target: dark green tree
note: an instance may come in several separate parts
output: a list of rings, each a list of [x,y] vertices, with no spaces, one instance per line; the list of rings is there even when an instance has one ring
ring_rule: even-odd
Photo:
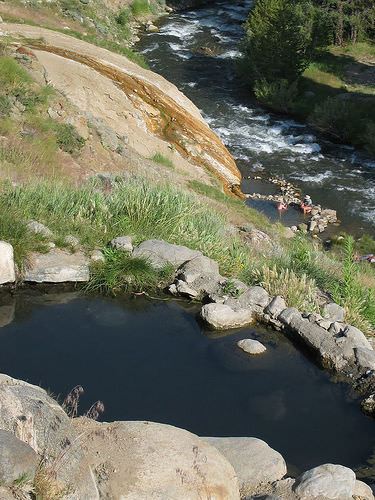
[[[271,82],[282,79],[291,82],[297,79],[310,63],[315,46],[321,43],[322,34],[319,26],[322,16],[319,16],[320,12],[309,2],[296,2],[292,0],[259,0],[254,8],[250,13],[244,26],[247,34],[242,65],[242,71],[247,79],[254,82],[262,79]]]

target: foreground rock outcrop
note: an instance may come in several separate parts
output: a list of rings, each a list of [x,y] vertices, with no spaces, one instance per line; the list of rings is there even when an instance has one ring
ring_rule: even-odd
[[[216,449],[190,432],[172,426],[150,422],[124,422],[100,423],[85,419],[78,419],[73,424],[79,434],[85,433],[88,460],[96,475],[101,498],[122,498],[127,500],[154,499],[164,500],[168,498],[190,500],[202,499],[231,500],[239,499],[238,481],[235,472],[230,464]]]
[[[8,243],[0,240],[0,285],[3,284],[13,283],[15,280],[15,268],[13,247]]]
[[[240,193],[241,175],[231,155],[218,137],[207,125],[196,106],[173,85],[160,76],[133,63],[125,57],[61,33],[38,27],[18,24],[4,23],[1,26],[1,35],[19,39],[20,50],[25,50],[39,61],[44,69],[47,82],[67,97],[70,102],[80,110],[81,114],[89,123],[96,124],[100,123],[100,130],[111,139],[103,140],[105,145],[113,150],[118,148],[118,137],[125,137],[128,145],[143,157],[148,157],[158,151],[169,156],[172,150],[175,157],[180,162],[186,162],[191,168],[208,169],[220,179],[227,190]]]

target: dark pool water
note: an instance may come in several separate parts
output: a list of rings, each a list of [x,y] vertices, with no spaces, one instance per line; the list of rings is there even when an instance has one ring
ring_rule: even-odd
[[[151,69],[161,74],[171,81],[199,107],[210,126],[221,138],[235,158],[244,177],[264,171],[290,181],[312,196],[313,201],[337,210],[345,230],[361,235],[365,231],[375,235],[375,159],[364,152],[347,146],[335,145],[316,136],[314,132],[305,125],[284,117],[275,115],[260,108],[252,98],[248,89],[236,75],[234,63],[240,52],[239,45],[244,33],[241,27],[253,2],[249,0],[222,0],[202,9],[174,14],[160,22],[160,32],[143,35],[138,47],[147,59]],[[287,224],[298,222],[298,214],[289,213],[282,216],[282,223]],[[269,203],[263,206],[263,211],[274,220],[276,207]],[[244,192],[248,192],[247,187],[244,182]]]
[[[243,329],[226,335],[202,330],[196,319],[197,306],[175,301],[149,301],[144,298],[128,299],[85,298],[76,294],[66,293],[45,295],[35,292],[0,299],[0,371],[49,389],[55,394],[66,395],[72,387],[80,383],[85,389],[80,406],[80,412],[86,411],[91,403],[99,399],[105,403],[104,421],[140,419],[167,423],[181,427],[203,436],[253,436],[263,439],[283,455],[293,470],[303,470],[328,461],[353,467],[366,462],[375,444],[375,421],[361,414],[358,398],[345,383],[332,383],[328,374],[320,370],[279,333],[259,327]],[[250,357],[237,348],[236,342],[244,338],[258,339],[267,346],[267,352],[260,356]]]

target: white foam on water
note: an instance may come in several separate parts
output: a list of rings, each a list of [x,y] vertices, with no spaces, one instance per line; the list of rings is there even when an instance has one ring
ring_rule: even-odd
[[[144,54],[152,52],[157,49],[159,48],[159,43],[155,42],[157,43],[155,43],[149,47],[141,51],[142,54]]]
[[[310,175],[306,174],[307,173],[302,173],[299,175],[297,174],[293,175],[293,179],[314,184],[322,184],[329,179],[331,179],[335,177],[334,173],[333,172],[328,170],[328,171],[323,172]]]
[[[241,54],[241,52],[237,50],[230,50],[228,51],[223,53],[217,56],[218,58],[223,59],[230,59],[239,57]]]

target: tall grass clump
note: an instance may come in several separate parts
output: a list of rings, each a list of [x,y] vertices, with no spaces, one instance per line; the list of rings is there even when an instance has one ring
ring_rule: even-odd
[[[6,56],[2,56],[0,59],[0,81],[3,87],[5,87],[8,91],[12,91],[27,84],[31,84],[32,80],[31,76],[27,73],[25,69],[16,62],[13,58]]]
[[[265,288],[270,295],[281,295],[284,299],[289,307],[295,307],[301,311],[314,312],[319,312],[319,305],[317,301],[317,288],[314,280],[308,278],[305,274],[298,276],[294,271],[287,268],[277,269],[276,264],[271,267],[265,264],[260,269],[256,269],[255,274],[256,280],[259,285]]]
[[[364,333],[373,334],[375,326],[375,299],[373,290],[362,286],[360,282],[359,275],[360,267],[354,260],[355,251],[354,250],[354,240],[352,236],[347,236],[344,241],[344,258],[342,268],[342,276],[340,281],[335,288],[333,297],[335,301],[345,309],[345,313],[346,321],[362,330]]]
[[[174,269],[170,266],[166,266],[159,270],[155,270],[146,260],[138,258],[132,258],[131,255],[121,250],[117,250],[110,248],[104,248],[105,262],[92,266],[92,277],[85,289],[89,292],[99,292],[108,295],[115,295],[120,292],[155,292],[160,288],[166,286],[168,281],[172,275]]]

